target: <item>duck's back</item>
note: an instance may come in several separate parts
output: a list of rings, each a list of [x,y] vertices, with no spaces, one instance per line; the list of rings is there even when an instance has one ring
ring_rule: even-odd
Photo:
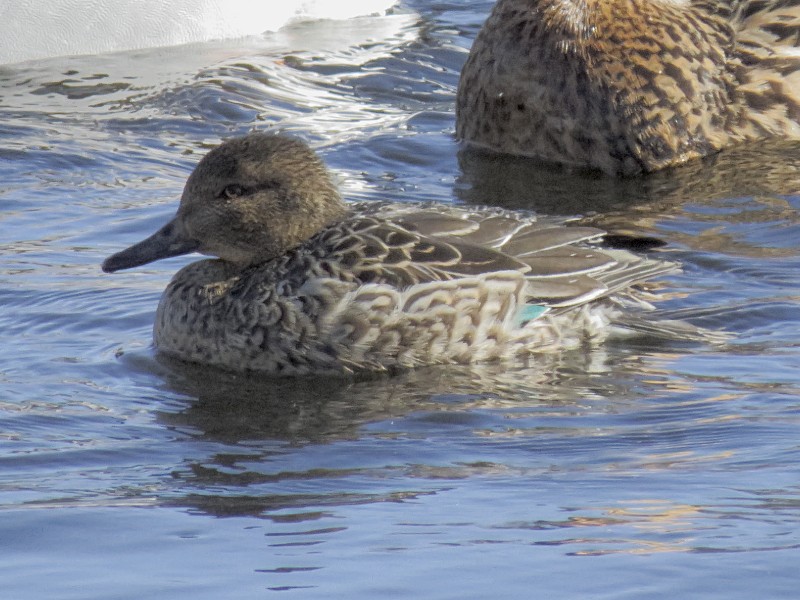
[[[744,114],[751,124],[750,138],[776,135],[794,139],[800,138],[800,0],[748,0],[735,4],[734,22],[736,40],[735,49],[738,83],[737,92],[744,108]]]
[[[575,166],[595,168],[614,174],[633,174],[652,171],[712,153],[734,143],[776,135],[799,137],[797,100],[800,93],[798,41],[800,9],[796,0],[735,2],[699,0],[500,0],[479,34],[462,73],[457,100],[457,134],[461,139],[505,153],[528,155]]]

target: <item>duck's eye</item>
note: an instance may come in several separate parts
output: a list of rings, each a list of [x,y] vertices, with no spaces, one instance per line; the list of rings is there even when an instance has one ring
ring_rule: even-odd
[[[221,198],[231,199],[235,199],[245,195],[245,189],[241,185],[235,184],[230,184],[224,188],[221,194]]]

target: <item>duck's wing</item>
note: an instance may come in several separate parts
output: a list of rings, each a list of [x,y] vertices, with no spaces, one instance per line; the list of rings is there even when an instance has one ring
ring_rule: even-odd
[[[463,240],[451,230],[444,236],[430,235],[410,227],[406,223],[366,216],[349,220],[328,232],[329,239],[322,240],[327,247],[326,255],[331,263],[354,274],[363,283],[387,283],[399,288],[406,288],[416,284],[513,271],[523,274],[531,269],[526,263],[500,251]]]
[[[563,218],[545,218],[538,221],[535,216],[498,209],[464,209],[459,207],[387,205],[369,208],[373,212],[348,221],[345,229],[339,229],[334,249],[338,262],[351,269],[362,282],[385,282],[403,288],[419,283],[479,276],[488,280],[501,273],[517,272],[526,279],[529,301],[555,307],[572,306],[614,293],[659,274],[674,271],[676,265],[664,261],[645,258],[628,251],[601,248],[600,244],[605,232],[593,227],[570,226]]]
[[[604,239],[606,234],[604,230],[592,227],[570,225],[566,219],[550,219],[534,223],[529,223],[518,230],[499,246],[500,250],[513,256],[529,265],[531,269],[526,275],[528,282],[529,303],[539,302],[551,307],[569,307],[585,303],[594,299],[623,293],[630,288],[657,276],[680,271],[679,265],[659,258],[652,258],[623,249],[604,247]]]

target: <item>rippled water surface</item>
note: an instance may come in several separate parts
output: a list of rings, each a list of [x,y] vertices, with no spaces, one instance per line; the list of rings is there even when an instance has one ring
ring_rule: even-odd
[[[413,0],[384,17],[307,24],[240,41],[0,67],[0,541],[0,588],[7,599],[261,598],[280,592],[295,598],[796,598],[800,531],[800,309],[800,218],[800,149],[778,143],[728,152],[706,162],[642,180],[617,181],[461,151],[452,139],[455,85],[468,48],[492,3]],[[730,336],[710,345],[646,339],[624,340],[516,366],[426,369],[389,378],[342,381],[235,376],[168,362],[151,351],[150,330],[160,292],[176,269],[193,257],[169,260],[111,277],[100,272],[102,258],[152,232],[174,212],[183,181],[200,156],[221,139],[253,129],[281,129],[309,139],[334,169],[348,198],[491,204],[579,216],[613,229],[658,235],[668,243],[661,253],[683,264],[683,273],[663,278],[666,312]]]

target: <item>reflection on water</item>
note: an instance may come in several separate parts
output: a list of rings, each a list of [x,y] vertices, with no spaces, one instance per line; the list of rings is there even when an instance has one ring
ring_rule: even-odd
[[[419,369],[394,375],[364,375],[360,379],[343,377],[332,381],[330,377],[273,378],[255,374],[235,374],[180,362],[163,357],[159,360],[169,366],[168,383],[175,392],[198,399],[179,414],[161,415],[168,423],[189,428],[206,438],[234,443],[250,440],[276,439],[289,441],[295,444],[332,442],[338,439],[356,438],[365,424],[398,418],[417,411],[448,412],[516,405],[514,400],[504,401],[498,394],[524,390],[531,394],[542,393],[541,387],[560,377],[557,368],[568,369],[569,373],[587,372],[586,367],[597,370],[609,367],[602,364],[602,352],[576,352],[561,356],[537,357],[536,364],[525,368],[518,363],[510,373],[507,365],[484,364],[472,367],[436,368]],[[575,395],[575,390],[559,389],[555,395],[548,389],[548,402],[555,402],[562,394],[565,402],[571,402]],[[600,364],[590,365],[593,359]]]
[[[695,249],[725,252],[735,250],[739,240],[725,234],[723,228],[731,225],[760,223],[798,226],[797,197],[800,192],[800,145],[796,142],[769,142],[757,148],[734,148],[704,160],[642,178],[612,179],[597,174],[556,169],[527,158],[492,155],[469,149],[459,152],[459,165],[462,171],[458,187],[459,198],[471,204],[500,204],[509,208],[531,209],[548,214],[583,215],[596,213],[594,219],[599,226],[652,233],[666,229],[682,243]],[[797,238],[794,231],[778,232],[782,242]],[[689,221],[699,221],[717,227],[703,231]],[[684,228],[673,226],[676,220],[685,220]],[[750,250],[760,253],[768,250],[759,246]],[[763,237],[754,241],[760,246],[765,244]]]
[[[491,3],[434,3],[418,0],[389,17],[300,25],[259,39],[37,63],[0,69],[0,222],[0,524],[3,590],[11,598],[72,597],[254,598],[268,590],[303,590],[304,597],[528,597],[534,585],[542,597],[793,597],[800,493],[796,463],[800,356],[798,349],[798,196],[800,147],[779,143],[737,149],[649,178],[618,180],[459,149],[452,138],[454,93],[460,64]],[[661,279],[658,317],[681,318],[728,336],[705,342],[636,337],[527,362],[428,369],[366,379],[275,379],[216,371],[155,357],[150,340],[155,307],[170,276],[191,257],[165,261],[119,277],[100,273],[101,259],[153,230],[174,212],[183,182],[200,155],[219,139],[253,129],[282,129],[309,139],[340,177],[344,194],[352,199],[423,200],[499,205],[578,217],[616,231],[650,235],[667,243],[654,251],[682,264],[684,272]]]

